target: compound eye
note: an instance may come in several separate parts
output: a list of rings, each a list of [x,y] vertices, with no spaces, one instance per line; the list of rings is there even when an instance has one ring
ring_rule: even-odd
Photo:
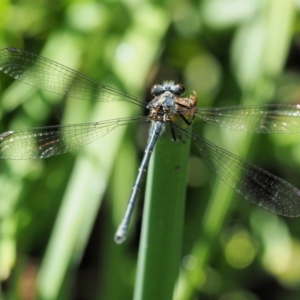
[[[181,96],[182,95],[185,93],[185,86],[182,84],[176,84],[174,87],[174,93]]]
[[[151,93],[153,96],[157,96],[163,93],[164,91],[163,87],[160,85],[154,85],[151,89]]]

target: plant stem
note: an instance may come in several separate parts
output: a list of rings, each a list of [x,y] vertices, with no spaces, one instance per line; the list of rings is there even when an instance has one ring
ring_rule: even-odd
[[[174,286],[178,276],[181,251],[184,212],[188,163],[188,159],[190,144],[190,140],[175,143],[170,141],[170,135],[164,134],[157,143],[150,164],[146,190],[146,195],[143,219],[141,241],[140,246],[134,300],[149,299],[162,299],[167,300],[173,297]]]

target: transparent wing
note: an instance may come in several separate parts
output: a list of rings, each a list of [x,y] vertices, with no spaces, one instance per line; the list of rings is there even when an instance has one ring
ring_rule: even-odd
[[[60,95],[67,96],[83,100],[101,101],[105,102],[116,101],[127,101],[143,107],[146,105],[137,98],[121,92],[110,87],[104,85],[82,74],[53,61],[26,51],[14,48],[6,48],[1,50],[0,51],[0,70],[4,73],[22,82],[40,89],[55,93]]]
[[[208,123],[222,127],[236,130],[247,131],[257,133],[265,133],[263,134],[272,133],[300,133],[300,105],[280,105],[272,104],[270,105],[244,106],[236,106],[217,108],[197,108],[196,116]]]
[[[90,143],[104,136],[117,127],[120,126],[138,122],[146,122],[148,118],[142,117],[135,118],[127,118],[98,122],[78,124],[62,125],[43,127],[39,127],[28,129],[12,131],[8,131],[0,134],[0,158],[7,159],[27,159],[46,158],[72,151]]]
[[[264,170],[252,164],[217,146],[200,136],[192,133],[182,128],[176,126],[179,131],[193,140],[203,158],[210,166],[217,175],[229,186],[246,199],[266,209],[278,214],[291,217],[300,216],[300,190],[287,182]]]

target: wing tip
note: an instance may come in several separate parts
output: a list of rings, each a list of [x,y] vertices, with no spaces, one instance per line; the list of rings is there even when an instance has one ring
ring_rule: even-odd
[[[6,47],[6,50],[12,53],[19,53],[19,50],[16,48],[12,47],[8,47],[7,49]]]

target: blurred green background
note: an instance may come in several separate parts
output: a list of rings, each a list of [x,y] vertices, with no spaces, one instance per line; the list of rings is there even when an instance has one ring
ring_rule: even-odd
[[[197,91],[200,106],[221,106],[243,104],[284,103],[299,103],[300,85],[299,1],[265,0],[143,1],[80,1],[36,0],[10,1],[0,0],[0,48],[11,46],[37,53],[75,69],[103,83],[149,101],[151,97],[149,90],[153,84],[168,79],[184,83],[188,94]],[[147,141],[148,126],[130,126],[116,130],[100,140],[76,152],[44,160],[24,161],[0,161],[0,299],[132,299],[134,288],[144,192],[141,192],[140,199],[128,239],[123,245],[117,246],[113,241],[114,232],[121,218]],[[247,202],[217,179],[192,146],[186,197],[186,213],[180,274],[173,299],[300,299],[300,220],[280,217]],[[0,74],[0,132],[11,129],[92,121],[143,114],[137,108],[125,103],[90,103],[44,93]],[[258,165],[300,188],[300,135],[255,135],[217,128],[196,122],[194,129],[200,128],[203,135],[217,145]]]

